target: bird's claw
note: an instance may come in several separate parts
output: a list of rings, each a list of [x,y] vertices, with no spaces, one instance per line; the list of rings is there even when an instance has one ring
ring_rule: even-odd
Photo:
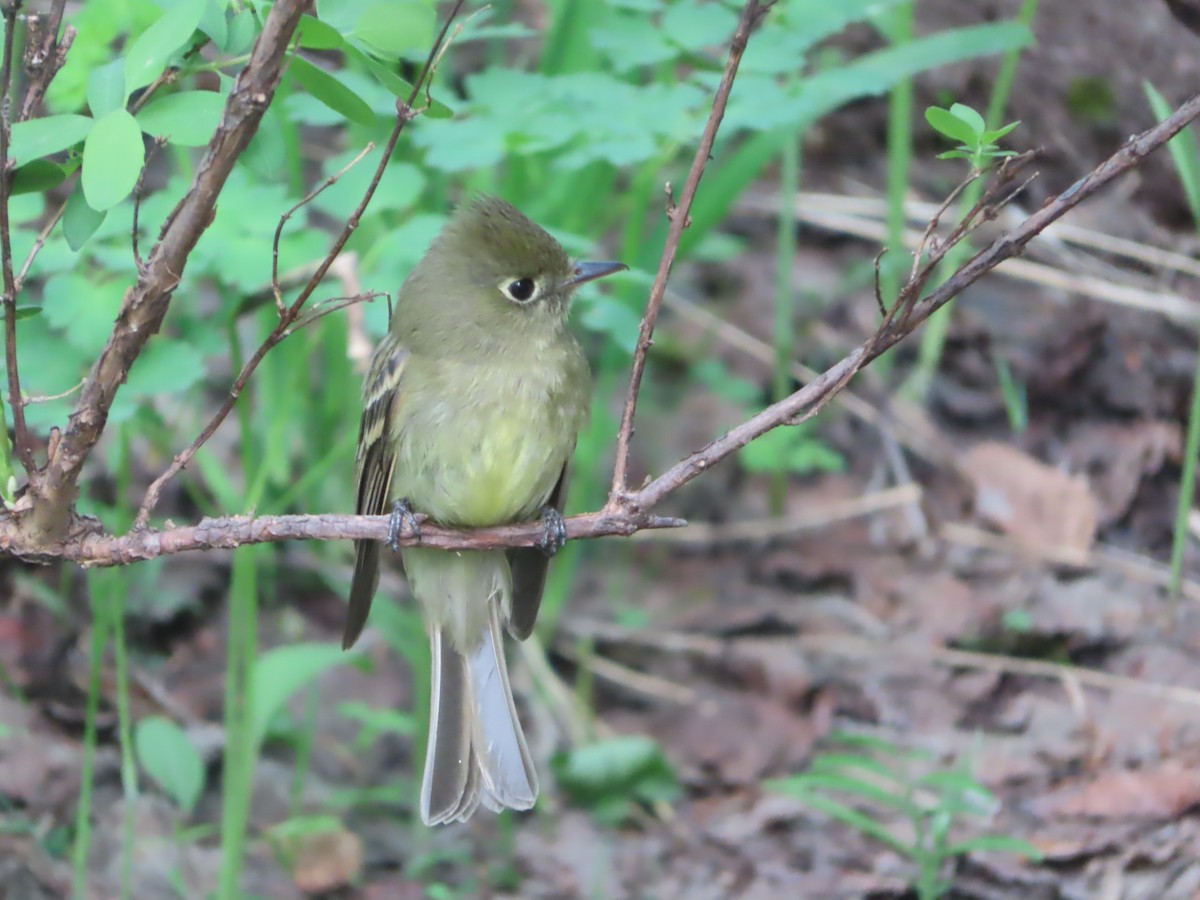
[[[419,540],[421,536],[420,522],[417,516],[413,511],[407,499],[402,498],[395,501],[389,521],[387,537],[387,544],[390,550],[394,553],[398,551],[400,546],[399,542],[405,526],[407,526],[412,536]]]
[[[553,557],[565,544],[567,540],[566,526],[562,513],[554,507],[546,506],[541,511],[541,519],[543,530],[538,546],[546,556]]]

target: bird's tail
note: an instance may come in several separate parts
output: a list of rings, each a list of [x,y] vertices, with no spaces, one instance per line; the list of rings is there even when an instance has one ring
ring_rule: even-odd
[[[534,805],[538,791],[537,777],[517,715],[509,682],[502,641],[499,606],[494,599],[489,602],[488,626],[479,647],[465,655],[454,646],[442,626],[431,627],[432,677],[431,718],[421,797],[421,816],[427,826],[467,820],[481,801],[487,808],[526,810]]]

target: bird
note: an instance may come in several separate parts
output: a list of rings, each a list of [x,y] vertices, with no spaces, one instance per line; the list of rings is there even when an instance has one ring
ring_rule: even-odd
[[[589,415],[591,380],[587,359],[567,325],[570,302],[580,285],[628,268],[619,262],[574,262],[556,239],[505,200],[485,194],[458,209],[402,284],[393,308],[389,330],[376,349],[364,381],[356,471],[358,515],[381,515],[391,508],[391,549],[398,550],[409,587],[423,611],[431,648],[431,713],[418,811],[426,826],[466,821],[480,804],[495,811],[532,809],[538,795],[538,778],[512,698],[501,629],[521,641],[533,633],[550,557],[567,539],[562,516],[569,466],[578,435]],[[395,544],[403,522],[419,533],[418,516],[446,527],[482,527],[542,519],[541,547],[453,551]],[[363,630],[379,580],[381,541],[356,541],[356,558],[342,645],[349,649]]]

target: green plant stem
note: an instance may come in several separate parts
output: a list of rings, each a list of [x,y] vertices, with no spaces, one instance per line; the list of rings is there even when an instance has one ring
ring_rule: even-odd
[[[301,811],[305,786],[310,766],[314,742],[317,714],[320,707],[320,693],[316,684],[311,684],[306,690],[304,726],[299,733],[299,738],[295,751],[296,755],[289,801],[289,817],[297,817]]]
[[[781,154],[779,195],[781,200],[777,225],[775,321],[775,361],[773,377],[772,400],[777,403],[791,394],[792,376],[792,363],[795,351],[795,296],[794,277],[796,253],[796,215],[795,206],[800,180],[802,132],[796,131],[791,140],[784,143]],[[769,499],[771,514],[777,516],[784,514],[789,471],[786,461],[787,446],[781,446],[779,465],[772,474]]]
[[[887,155],[888,187],[887,246],[890,253],[897,256],[904,250],[905,202],[908,189],[912,156],[912,141],[913,79],[906,76],[894,86],[889,96]],[[894,47],[902,47],[913,39],[914,3],[909,2],[895,8],[889,18],[888,35]],[[881,291],[886,305],[893,303],[899,291],[900,267],[894,264],[886,264],[881,267]]]
[[[124,598],[127,594],[129,578],[125,570],[105,571],[106,605],[110,618],[115,652],[118,722],[120,743],[122,794],[124,803],[120,885],[123,900],[132,897],[133,854],[136,840],[135,826],[139,793],[137,768],[135,760],[131,709],[130,705],[128,651],[124,626]]]
[[[238,900],[238,885],[246,848],[247,831],[257,749],[251,720],[253,681],[251,676],[256,656],[260,547],[244,547],[235,552],[230,590],[225,707],[226,742],[224,755],[221,827],[221,856],[218,880],[218,900]],[[261,471],[267,464],[255,438],[257,431],[252,427],[251,412],[256,382],[251,383],[237,405],[241,439],[242,468],[247,485],[261,485]],[[235,370],[241,367],[241,349],[235,320],[229,323],[230,348]]]
[[[89,858],[91,837],[90,822],[94,789],[95,757],[97,742],[97,719],[102,678],[102,661],[107,646],[109,617],[102,614],[95,595],[92,596],[93,616],[90,669],[85,714],[83,753],[80,776],[80,789],[76,815],[75,834],[73,849],[73,883],[72,896],[78,900],[85,900],[90,894],[88,887]]]
[[[1198,456],[1200,452],[1200,350],[1198,350],[1193,382],[1193,391],[1185,442],[1179,493],[1173,535],[1170,569],[1169,595],[1176,604],[1181,596],[1186,547],[1189,539],[1188,519],[1194,502]],[[1167,145],[1181,181],[1195,225],[1200,226],[1200,147],[1195,128],[1189,128],[1177,135]],[[1171,113],[1171,106],[1158,90],[1147,82],[1144,87],[1153,112],[1160,122]]]
[[[918,350],[917,366],[902,390],[913,397],[925,397],[939,366],[948,335],[954,302],[952,301],[933,314],[925,324]],[[988,104],[984,118],[987,128],[997,128],[1008,104],[1021,54],[1021,49],[1014,49],[1004,55]],[[936,286],[944,282],[974,251],[970,241],[963,241],[952,248],[943,261],[936,278]],[[984,187],[984,179],[978,179],[965,189],[959,203],[960,214],[970,209],[978,202]],[[1041,0],[1024,0],[1017,17],[1018,22],[1031,28]],[[892,295],[885,294],[885,300]]]
[[[243,547],[236,552],[234,559],[229,622],[225,706],[226,743],[223,768],[224,776],[221,824],[221,855],[217,896],[222,900],[236,900],[239,896],[238,884],[244,856],[256,751],[250,717],[253,705],[251,673],[257,646],[257,547]]]

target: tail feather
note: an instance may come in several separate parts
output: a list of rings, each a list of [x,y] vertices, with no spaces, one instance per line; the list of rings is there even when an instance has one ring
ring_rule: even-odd
[[[471,744],[473,726],[468,717],[470,706],[470,686],[465,658],[444,640],[442,629],[433,628],[429,631],[432,660],[431,685],[431,707],[426,760],[420,802],[421,816],[426,825],[442,824],[466,819],[473,811],[478,801],[478,778],[473,771]]]
[[[516,712],[504,657],[498,606],[490,604],[489,627],[479,647],[467,657],[457,650],[439,627],[430,630],[433,661],[430,729],[421,797],[421,818],[428,825],[467,820],[481,801],[488,809],[528,810],[537,801],[538,779]]]
[[[534,806],[538,791],[537,777],[516,711],[508,676],[498,607],[494,603],[490,605],[489,629],[480,646],[467,660],[472,685],[473,713],[473,748],[480,773],[485,805],[492,799],[498,807],[526,810]]]

